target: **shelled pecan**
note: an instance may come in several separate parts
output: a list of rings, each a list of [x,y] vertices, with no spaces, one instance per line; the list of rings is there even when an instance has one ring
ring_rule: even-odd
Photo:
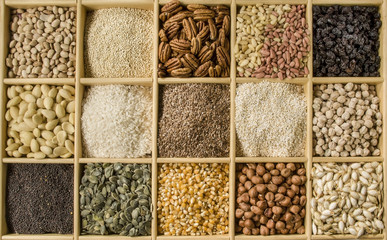
[[[207,6],[200,4],[190,4],[184,7],[178,0],[174,0],[161,7],[159,16],[160,22],[159,41],[160,39],[158,73],[159,77],[225,77],[229,76],[230,69],[230,44],[229,40],[230,28],[230,12],[229,7],[222,5]]]

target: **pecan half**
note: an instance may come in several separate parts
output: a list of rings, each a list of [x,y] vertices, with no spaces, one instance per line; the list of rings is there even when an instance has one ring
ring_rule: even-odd
[[[158,77],[166,77],[167,75],[166,69],[164,65],[163,67],[163,64],[159,63],[158,66]]]
[[[189,19],[193,19],[191,18],[187,19],[184,19],[182,23],[184,29],[187,37],[189,39],[191,39],[196,36],[197,32],[196,27],[196,25],[192,26]]]
[[[204,5],[198,4],[189,4],[188,6],[187,4],[187,9],[191,11],[194,11],[198,9],[206,9],[208,8]]]
[[[209,32],[210,30],[208,26],[204,26],[204,28],[199,32],[197,36],[201,38],[202,41],[205,41],[209,36]]]
[[[164,26],[175,22],[179,23],[184,19],[188,17],[192,17],[192,12],[188,11],[182,11],[171,17],[164,23]]]
[[[194,11],[194,20],[200,21],[201,20],[207,20],[211,18],[214,18],[215,16],[215,12],[213,10],[209,9],[198,9]]]
[[[167,21],[172,15],[173,14],[169,13],[165,12],[166,13],[162,13],[159,15],[159,19],[163,22]]]
[[[164,30],[168,38],[168,39],[172,39],[178,34],[180,27],[181,26],[177,23],[172,23],[174,24],[171,24],[167,27],[164,26]]]
[[[208,70],[208,73],[209,77],[215,77],[215,71],[214,67],[210,66]]]
[[[182,65],[179,59],[177,58],[170,58],[164,65],[164,66],[169,74],[170,73],[172,72],[170,71],[177,69],[181,67]]]
[[[199,58],[201,63],[204,63],[210,60],[211,60],[212,57],[214,53],[214,50],[210,48],[207,48],[209,49],[202,54],[201,55],[199,54],[200,57]]]
[[[171,48],[169,44],[165,42],[161,42],[159,46],[159,48],[158,53],[160,62],[164,63],[165,62],[168,60],[171,54]]]
[[[218,48],[217,46],[216,52],[217,60],[220,66],[225,67],[223,68],[228,68],[230,64],[230,57],[227,51],[221,46],[219,46]]]
[[[184,66],[189,68],[193,70],[196,70],[198,68],[199,64],[199,60],[192,54],[185,54],[183,58],[180,59],[182,63]]]
[[[195,71],[193,75],[196,77],[204,77],[208,75],[208,71],[210,67],[213,63],[210,61],[208,61],[198,67],[196,71]]]
[[[204,21],[200,21],[196,23],[197,28],[199,32],[206,26],[206,23]]]
[[[170,40],[170,45],[173,51],[175,51],[179,53],[190,53],[191,43],[189,41],[181,39],[175,39],[171,41]]]
[[[187,77],[191,76],[192,70],[189,68],[177,68],[179,69],[174,69],[176,70],[171,71],[171,76],[174,77]]]
[[[217,65],[216,65],[214,69],[215,71],[215,76],[217,77],[221,76],[222,70],[221,66]]]
[[[161,11],[162,13],[167,12],[171,12],[180,7],[180,1],[178,0],[174,0],[172,1],[171,1],[164,5],[161,9]]]
[[[214,19],[208,19],[208,24],[210,31],[210,39],[212,40],[216,40],[217,36],[217,28],[213,20]]]
[[[226,36],[228,36],[230,32],[230,16],[228,15],[226,15],[223,20],[223,24],[222,27],[224,30]]]
[[[162,29],[160,29],[159,33],[159,37],[162,42],[167,42],[168,40],[168,38],[164,30]]]
[[[226,47],[225,46],[226,37],[225,32],[223,28],[222,27],[219,31],[219,38],[218,36],[219,43],[222,47]]]
[[[195,55],[196,55],[200,52],[201,48],[201,39],[198,37],[194,38],[192,38],[191,43],[191,53]]]

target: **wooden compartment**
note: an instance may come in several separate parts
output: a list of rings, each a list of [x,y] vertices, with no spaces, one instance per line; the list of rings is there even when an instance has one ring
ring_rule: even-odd
[[[349,162],[376,161],[383,162],[384,170],[384,197],[387,198],[387,146],[386,142],[387,126],[386,122],[387,112],[387,0],[344,0],[340,1],[324,0],[294,0],[290,1],[280,0],[215,0],[211,1],[201,0],[182,0],[182,4],[199,3],[212,5],[217,4],[224,4],[230,7],[231,26],[230,41],[231,56],[230,77],[222,78],[157,78],[158,52],[159,6],[165,4],[169,0],[114,0],[108,1],[97,0],[0,0],[0,95],[0,123],[2,127],[0,138],[0,181],[1,204],[0,211],[0,239],[9,240],[44,240],[79,240],[94,240],[133,239],[129,237],[125,237],[114,235],[80,235],[79,193],[78,193],[82,168],[81,164],[97,162],[147,163],[152,164],[152,205],[157,206],[157,164],[173,162],[217,162],[230,164],[229,221],[229,234],[225,235],[201,236],[182,236],[176,237],[157,235],[157,211],[153,210],[152,235],[144,237],[136,237],[136,239],[165,239],[188,240],[195,239],[223,240],[265,239],[269,240],[320,239],[354,239],[352,235],[312,235],[311,225],[312,221],[310,206],[310,201],[312,197],[311,172],[313,162]],[[281,81],[275,78],[269,81],[293,83],[303,85],[307,100],[307,140],[304,157],[290,158],[236,157],[235,102],[236,88],[237,84],[248,82],[261,82],[261,79],[237,77],[235,55],[233,49],[236,39],[236,18],[239,6],[259,3],[272,4],[307,4],[307,21],[312,34],[312,5],[330,5],[334,4],[353,5],[379,5],[383,23],[380,36],[381,45],[380,50],[381,62],[380,77],[372,78],[361,77],[357,78],[313,78],[313,56],[311,51],[309,56],[308,65],[310,72],[307,77]],[[231,96],[230,109],[230,157],[218,158],[158,158],[157,151],[157,139],[159,88],[159,84],[174,84],[177,83],[218,83],[230,85]],[[301,235],[248,236],[235,233],[235,178],[236,164],[244,162],[302,162],[306,165],[308,179],[307,186],[307,214],[305,218],[306,233]],[[83,158],[80,126],[81,106],[84,90],[86,86],[99,84],[122,84],[151,86],[153,91],[152,142],[152,156],[147,158],[121,159]],[[6,89],[8,85],[39,84],[43,83],[56,85],[69,84],[75,86],[76,90],[75,155],[70,159],[47,159],[41,160],[8,158],[5,151],[6,135],[6,122],[4,118],[6,102]],[[313,111],[312,107],[313,95],[313,85],[325,83],[345,83],[347,82],[376,84],[377,92],[381,100],[380,107],[383,117],[383,131],[380,141],[381,156],[375,157],[337,158],[313,157],[313,136],[312,127]],[[77,27],[76,40],[76,78],[60,79],[7,79],[7,70],[5,64],[5,59],[8,53],[10,8],[24,8],[49,5],[66,6],[77,6]],[[26,235],[8,234],[5,218],[5,191],[7,163],[65,163],[74,165],[74,235],[47,234],[43,235]],[[89,10],[112,7],[128,7],[154,10],[153,61],[153,73],[152,78],[85,78],[83,56],[83,39],[86,15]],[[362,236],[362,239],[387,239],[386,229],[383,234]],[[384,198],[384,223],[387,228],[387,202]]]

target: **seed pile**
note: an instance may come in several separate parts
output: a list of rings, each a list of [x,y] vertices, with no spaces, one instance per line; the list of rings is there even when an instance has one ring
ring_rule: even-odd
[[[229,188],[229,168],[228,164],[220,164],[216,163],[210,164],[205,164],[185,163],[183,164],[162,164],[159,168],[158,178],[159,182],[158,187],[158,200],[157,204],[158,228],[159,233],[170,236],[184,236],[189,235],[194,236],[205,235],[228,234]]]
[[[379,141],[379,137],[382,133],[382,115],[379,109],[379,104],[380,100],[376,94],[375,86],[371,86],[367,84],[358,84],[348,83],[344,85],[340,84],[314,85],[314,92],[313,110],[314,110],[313,126],[315,150],[315,154],[319,156],[331,157],[366,156],[380,156],[380,151],[378,145]]]
[[[125,236],[149,236],[151,233],[151,221],[152,217],[151,208],[151,176],[150,165],[144,164],[96,163],[94,164],[90,163],[85,166],[84,173],[81,180],[80,191],[80,205],[82,230],[82,234],[117,234]]]
[[[321,77],[327,76],[330,77],[336,76],[345,77],[370,76],[374,77],[379,76],[380,60],[379,51],[380,45],[379,34],[379,30],[382,24],[378,7],[372,6],[336,6],[313,6],[313,58],[314,76]]]
[[[74,87],[68,85],[60,86],[36,85],[26,85],[22,86],[10,86],[7,90],[7,96],[9,100],[7,103],[7,109],[5,117],[8,124],[7,131],[7,146],[6,151],[9,157],[23,157],[39,159],[47,158],[68,158],[74,155],[74,146],[75,98],[75,91]]]
[[[159,35],[160,42],[158,55],[160,63],[158,73],[159,77],[171,76],[174,77],[188,77],[192,76],[197,77],[226,77],[230,75],[230,44],[229,40],[230,28],[230,11],[228,7],[223,5],[209,6],[198,4],[190,4],[186,6],[182,6],[178,0],[173,0],[161,7],[161,13],[159,17],[161,21]]]
[[[236,39],[235,54],[239,76],[243,77],[270,78],[277,78],[281,79],[289,78],[302,77],[309,74],[307,63],[310,48],[308,35],[310,34],[306,20],[306,5],[266,5],[258,4],[256,5],[242,6],[237,17]]]
[[[333,163],[317,163],[313,164],[312,172],[313,184],[313,197],[311,201],[313,223],[312,228],[313,234],[317,235],[325,234],[329,235],[334,234],[352,234],[358,238],[365,234],[380,234],[384,228],[383,217],[383,206],[384,202],[383,193],[383,170],[382,163],[375,162],[369,163],[345,163],[341,164]]]
[[[8,77],[13,78],[63,78],[74,77],[75,73],[76,19],[76,7],[69,8],[53,6],[24,9],[15,9],[11,10],[10,36],[11,40],[8,46],[10,50],[6,59],[6,65],[8,68]]]
[[[237,164],[237,178],[236,182],[237,186],[236,222],[237,220],[236,232],[248,235],[263,235],[286,234],[305,234],[304,220],[306,213],[305,205],[307,200],[306,195],[306,188],[305,184],[307,180],[306,174],[306,170],[302,164],[286,163],[267,163],[265,164],[262,163],[258,164]]]
[[[84,153],[82,154],[86,157],[97,158],[130,158],[143,157],[151,153],[152,109],[152,88],[132,85],[105,85],[103,86],[94,86],[90,87],[86,90],[82,105],[81,127]]]
[[[85,66],[85,72],[87,77],[113,78],[136,77],[152,77],[153,25],[153,11],[140,9],[120,8],[111,8],[109,9],[101,9],[87,12],[85,29],[84,46],[85,50],[84,54]]]
[[[160,102],[158,140],[158,149],[160,157],[197,157],[201,158],[208,157],[225,157],[229,155],[230,141],[230,89],[228,85],[214,84],[179,84],[175,85],[166,85],[160,87]]]
[[[236,115],[235,120],[237,137],[238,155],[249,156],[280,157],[291,157],[304,156],[306,137],[306,119],[307,109],[305,95],[302,90],[302,86],[284,83],[275,83],[265,81],[258,83],[252,83],[240,84],[237,86],[235,103],[236,105]]]
[[[6,203],[6,220],[9,233],[28,234],[43,234],[48,233],[69,234],[73,234],[73,172],[73,165],[51,164],[7,164]]]

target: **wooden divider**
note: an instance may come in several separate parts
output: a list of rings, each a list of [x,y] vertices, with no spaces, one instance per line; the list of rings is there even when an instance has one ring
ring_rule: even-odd
[[[231,22],[230,51],[231,60],[230,77],[222,78],[157,78],[158,54],[159,7],[170,0],[40,0],[0,0],[0,61],[1,70],[0,75],[0,123],[2,127],[0,138],[1,145],[0,156],[1,160],[0,165],[0,203],[0,239],[64,240],[68,239],[95,240],[131,239],[133,238],[114,235],[105,236],[89,235],[81,235],[81,227],[79,209],[79,186],[84,164],[96,162],[116,162],[152,164],[152,201],[153,209],[152,232],[151,236],[138,237],[134,239],[197,240],[219,240],[224,239],[253,240],[342,239],[352,239],[352,235],[312,235],[311,225],[312,221],[310,201],[312,197],[312,184],[311,173],[313,162],[366,162],[373,161],[384,162],[384,178],[387,179],[387,147],[385,141],[387,134],[387,125],[384,120],[383,133],[380,139],[381,156],[377,157],[336,158],[330,157],[313,157],[313,134],[312,130],[313,108],[313,86],[317,84],[354,82],[355,83],[367,83],[377,85],[378,95],[381,99],[381,108],[383,119],[387,119],[387,0],[292,0],[288,1],[280,0],[182,0],[182,4],[198,3],[214,5],[219,4],[224,4],[230,7]],[[237,156],[236,151],[235,105],[236,89],[238,84],[250,82],[261,82],[261,79],[237,77],[236,63],[234,49],[236,38],[236,18],[240,6],[259,3],[272,4],[288,3],[293,4],[307,4],[307,22],[311,34],[313,25],[312,10],[312,4],[323,5],[339,4],[352,5],[379,5],[383,21],[380,53],[382,60],[381,76],[370,78],[313,78],[313,55],[311,50],[308,60],[308,66],[310,73],[307,77],[288,80],[270,79],[268,81],[292,83],[303,86],[307,102],[307,140],[304,157],[269,158],[265,157],[245,157]],[[157,158],[157,144],[159,89],[160,84],[201,83],[226,84],[230,86],[230,157],[218,158]],[[230,191],[229,220],[229,234],[214,236],[177,236],[177,237],[158,235],[157,228],[157,201],[158,163],[174,163],[193,162],[211,163],[216,162],[230,165],[229,182]],[[67,84],[74,85],[76,89],[76,99],[75,150],[74,158],[68,159],[51,159],[39,160],[23,158],[8,158],[5,152],[6,130],[6,123],[4,119],[6,100],[6,88],[10,85],[21,85],[23,84],[49,84],[60,85]],[[299,235],[248,236],[240,234],[235,234],[235,213],[236,164],[254,162],[295,162],[304,163],[307,170],[307,200],[305,224],[306,233]],[[81,108],[84,91],[86,87],[101,84],[119,84],[152,86],[153,106],[152,115],[152,155],[146,158],[128,159],[82,158],[81,123]],[[63,6],[77,6],[77,14],[76,77],[67,79],[8,79],[5,64],[5,60],[8,51],[9,33],[9,16],[10,8],[27,7],[53,4]],[[74,165],[74,235],[66,235],[50,234],[44,235],[20,235],[8,233],[5,218],[6,165],[10,163],[65,163]],[[90,10],[108,7],[131,7],[149,9],[154,11],[153,60],[152,68],[153,74],[151,78],[87,78],[84,71],[83,50],[83,42],[86,14]],[[362,237],[362,239],[382,239],[387,240],[387,233]],[[387,200],[384,204],[385,211],[384,218],[385,227],[387,222]],[[384,196],[387,197],[387,186],[384,180]]]

